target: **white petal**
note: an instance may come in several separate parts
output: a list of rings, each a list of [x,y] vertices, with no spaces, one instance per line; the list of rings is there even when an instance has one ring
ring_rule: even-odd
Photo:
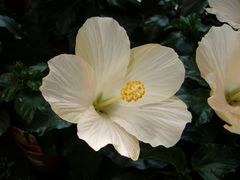
[[[227,91],[231,91],[240,90],[240,68],[240,32],[238,32],[234,42],[233,41],[231,46],[232,46],[233,51],[228,60],[226,66],[225,75],[226,73],[225,82],[225,90]],[[230,33],[229,36],[231,36]]]
[[[180,138],[184,128],[185,128],[186,123],[191,121],[191,114],[187,111],[187,107],[182,101],[175,97],[173,97],[160,103],[144,105],[142,106],[124,106],[121,104],[117,104],[113,107],[106,110],[109,116],[113,117],[114,121],[125,129],[130,133],[137,137],[140,140],[144,142],[149,143],[154,146],[162,145],[168,147],[172,146],[177,143]]]
[[[173,49],[156,44],[149,44],[141,46],[132,49],[131,54],[131,59],[130,64],[128,68],[127,81],[138,80],[144,83],[145,89],[145,94],[143,98],[139,100],[139,103],[145,104],[148,103],[159,102],[168,98],[174,95],[180,87],[184,79],[185,71],[184,67],[182,63],[178,58],[177,54]]]
[[[216,15],[219,21],[228,23],[232,26],[238,29],[239,27],[240,29],[240,1],[238,0],[208,0],[209,4],[209,6],[212,8],[207,9],[208,12]]]
[[[239,113],[235,115],[236,114],[230,113],[226,113],[225,116],[226,117],[224,118],[231,119],[232,123],[231,121],[231,124],[226,124],[225,123],[224,128],[233,133],[240,134],[240,121],[239,123],[240,119],[240,115]]]
[[[225,128],[232,132],[240,134],[240,106],[232,106],[227,102],[226,98],[226,94],[235,92],[239,91],[240,85],[240,73],[239,69],[240,65],[240,59],[239,61],[240,53],[239,51],[240,47],[240,32],[235,31],[227,25],[223,25],[222,27],[215,27],[211,28],[209,32],[202,40],[198,47],[196,57],[198,66],[203,77],[207,81],[210,86],[212,91],[211,96],[208,100],[209,105],[214,109],[218,116],[229,124],[224,125]]]
[[[126,32],[114,19],[110,18],[92,17],[94,18],[89,18],[79,30],[76,40],[76,55],[80,56],[90,64],[93,68],[96,73],[97,85],[97,90],[99,93],[106,92],[106,93],[111,92],[114,88],[122,79],[125,75],[129,61],[130,55],[130,43]]]
[[[240,62],[239,58],[240,56],[240,32],[233,30],[230,26],[224,25],[220,27],[212,27],[205,37],[201,41],[197,49],[196,58],[197,64],[201,73],[202,77],[204,78],[210,73],[214,72],[223,85],[226,91],[230,91],[235,90],[240,87],[240,70],[239,72]]]
[[[49,68],[49,74],[43,80],[40,89],[44,97],[49,103],[54,112],[58,115],[63,119],[73,123],[77,123],[82,112],[86,110],[92,103],[94,98],[95,90],[95,84],[94,73],[92,69],[86,62],[82,60],[78,57],[74,55],[63,54],[55,57],[48,62]]]
[[[212,107],[221,119],[228,123],[224,125],[225,128],[234,133],[240,134],[240,107],[238,106],[231,106],[226,100],[225,95],[225,91],[223,85],[222,85],[220,80],[212,73],[207,76],[206,79],[210,86],[212,91],[212,95],[211,96],[208,100],[209,105]]]
[[[140,149],[138,140],[133,136],[128,133],[122,128],[118,125],[112,121],[111,117],[105,114],[98,114],[93,107],[90,107],[82,116],[78,123],[78,134],[79,138],[85,140],[93,149],[97,151],[108,144],[113,144],[114,148],[122,155],[130,158],[134,160],[137,160],[140,152]]]

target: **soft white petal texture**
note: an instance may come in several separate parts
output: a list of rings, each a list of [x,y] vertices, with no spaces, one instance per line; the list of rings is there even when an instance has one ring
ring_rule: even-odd
[[[210,73],[214,72],[218,78],[224,86],[225,91],[231,91],[236,90],[240,88],[240,70],[239,72],[240,62],[239,58],[240,56],[240,31],[234,31],[229,25],[224,25],[220,27],[212,27],[205,37],[200,41],[198,49],[197,47],[196,58],[197,64],[201,73],[202,77],[204,78]]]
[[[97,85],[97,94],[102,93],[106,93],[101,96],[104,96],[112,92],[122,79],[125,75],[129,63],[130,53],[130,43],[126,32],[115,20],[111,18],[107,18],[93,17],[94,18],[89,18],[79,30],[77,35],[76,42],[76,55],[80,56],[91,65],[96,73]]]
[[[213,108],[220,118],[222,118],[227,124],[223,126],[230,131],[234,133],[240,134],[240,106],[233,106],[228,103],[226,99],[226,94],[240,91],[240,73],[239,69],[240,65],[240,31],[234,31],[230,26],[224,25],[220,27],[212,27],[206,36],[202,40],[199,44],[196,55],[196,61],[202,76],[207,81],[211,88],[211,96],[208,100],[209,105]]]
[[[174,95],[180,87],[184,80],[185,72],[184,67],[182,63],[179,59],[177,53],[173,49],[156,44],[149,44],[141,46],[132,49],[131,54],[131,58],[130,63],[128,69],[127,80],[125,81],[139,80],[144,83],[145,87],[145,94],[143,98],[139,100],[140,104],[159,102],[168,98]]]
[[[93,149],[97,151],[108,144],[113,144],[114,148],[122,155],[130,158],[134,160],[137,160],[140,152],[139,142],[138,141],[135,137],[131,135],[113,121],[112,117],[111,117],[106,114],[100,114],[95,111],[94,107],[90,107],[86,112],[82,114],[82,116],[77,125],[79,138],[85,140]]]
[[[44,97],[49,103],[54,112],[63,119],[76,124],[81,116],[81,113],[90,107],[94,99],[95,91],[95,78],[93,70],[86,62],[82,60],[78,57],[74,55],[63,54],[55,57],[48,62],[49,68],[49,74],[43,80],[40,89]]]
[[[222,85],[220,80],[212,73],[212,74],[207,75],[206,79],[211,88],[211,96],[208,100],[209,105],[213,108],[218,115],[220,117],[226,122],[229,124],[225,124],[224,127],[231,132],[235,133],[240,134],[240,107],[238,106],[231,106],[226,100],[225,95],[225,91],[223,85]]]
[[[240,27],[240,0],[208,0],[209,6],[212,8],[208,8],[207,11],[212,14],[215,14],[219,21],[228,23],[235,28],[239,29]]]
[[[163,145],[169,147],[175,145],[180,138],[184,128],[187,123],[191,121],[191,114],[187,110],[186,105],[180,100],[176,96],[166,100],[159,103],[140,106],[125,106],[121,104],[116,104],[115,106],[109,107],[106,111],[113,120],[127,131],[135,136],[140,140],[144,142],[149,143],[153,146]]]

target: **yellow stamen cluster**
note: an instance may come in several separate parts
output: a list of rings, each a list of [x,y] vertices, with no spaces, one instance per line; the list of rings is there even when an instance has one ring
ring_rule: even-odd
[[[122,99],[128,102],[135,101],[136,101],[144,96],[145,92],[145,88],[143,83],[141,81],[135,80],[133,81],[125,83],[127,84],[122,88],[121,93],[121,95]]]

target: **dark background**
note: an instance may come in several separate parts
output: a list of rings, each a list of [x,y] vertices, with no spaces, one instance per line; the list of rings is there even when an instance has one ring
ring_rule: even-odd
[[[211,26],[221,26],[215,16],[207,14],[204,8],[208,7],[207,0],[144,0],[140,3],[136,0],[0,0],[0,107],[0,179],[15,180],[40,180],[44,179],[89,180],[141,180],[160,180],[189,179],[199,180],[238,179],[240,175],[239,167],[240,161],[240,137],[227,131],[222,127],[224,123],[217,116],[207,103],[209,95],[209,88],[205,81],[200,77],[195,61],[195,53],[198,43],[207,32]],[[133,47],[148,43],[159,43],[173,48],[178,53],[186,68],[186,78],[184,83],[177,95],[187,104],[193,116],[192,123],[187,124],[181,139],[174,147],[168,148],[160,146],[152,149],[148,144],[141,143],[141,152],[140,159],[134,162],[117,154],[111,144],[97,152],[93,150],[83,141],[77,138],[76,131],[76,125],[72,125],[63,121],[52,112],[48,104],[42,97],[39,91],[41,80],[48,72],[47,61],[58,54],[67,53],[74,54],[75,40],[77,31],[87,19],[93,16],[109,16],[115,19],[126,29]]]

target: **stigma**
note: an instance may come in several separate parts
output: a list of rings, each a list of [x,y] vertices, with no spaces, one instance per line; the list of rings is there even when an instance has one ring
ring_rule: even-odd
[[[128,102],[131,102],[136,101],[140,99],[144,96],[145,92],[145,88],[143,83],[141,81],[137,80],[132,80],[134,81],[127,82],[123,88],[122,87],[121,94],[122,100],[124,100]]]

